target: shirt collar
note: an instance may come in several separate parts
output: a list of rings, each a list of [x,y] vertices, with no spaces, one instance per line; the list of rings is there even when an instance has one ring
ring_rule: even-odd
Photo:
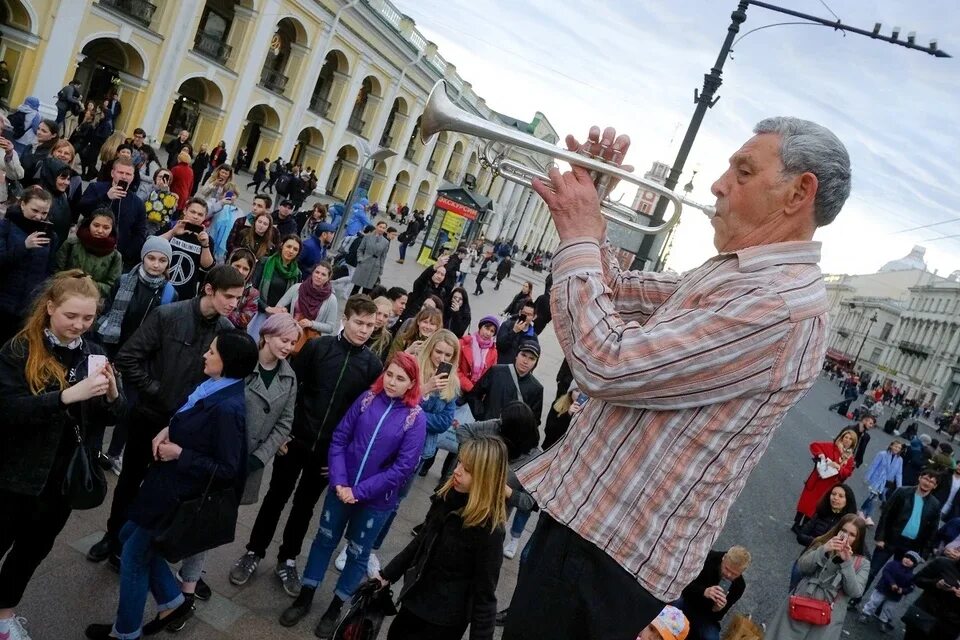
[[[804,264],[817,265],[820,260],[822,243],[817,241],[794,241],[757,245],[732,252],[719,254],[717,258],[721,259],[734,256],[738,259],[740,270],[744,272],[756,272],[772,266],[791,264]]]

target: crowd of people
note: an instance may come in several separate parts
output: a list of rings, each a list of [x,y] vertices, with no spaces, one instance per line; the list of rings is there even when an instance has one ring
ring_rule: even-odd
[[[9,420],[0,434],[0,498],[12,523],[0,538],[0,638],[29,639],[17,607],[35,570],[52,548],[73,509],[95,508],[107,499],[106,469],[118,474],[104,536],[86,553],[90,562],[109,562],[121,575],[114,620],[88,624],[88,638],[134,638],[183,628],[212,591],[203,579],[207,553],[233,539],[239,504],[260,505],[244,551],[225,572],[238,588],[253,581],[287,510],[272,574],[291,602],[277,617],[288,628],[308,618],[331,563],[341,573],[316,622],[315,635],[331,639],[355,595],[403,582],[387,638],[472,638],[492,638],[495,625],[505,624],[504,637],[634,637],[670,640],[719,639],[724,619],[744,594],[751,554],[744,546],[711,549],[716,534],[695,537],[736,497],[727,490],[750,470],[745,451],[759,446],[816,377],[820,367],[798,355],[822,338],[815,314],[782,308],[794,275],[776,272],[778,294],[739,302],[735,313],[689,314],[682,297],[701,295],[667,273],[641,293],[601,244],[603,231],[562,215],[574,189],[596,196],[587,183],[553,191],[534,185],[554,213],[563,244],[558,254],[526,255],[525,263],[554,266],[541,293],[524,281],[505,309],[476,318],[464,280],[476,272],[475,307],[485,281],[510,282],[518,247],[509,242],[466,244],[447,237],[408,289],[381,285],[390,248],[399,243],[399,263],[426,225],[419,211],[399,230],[409,212],[359,202],[352,211],[303,202],[316,187],[313,171],[264,158],[253,171],[251,211],[240,210],[237,168],[250,166],[244,154],[231,166],[223,141],[210,150],[182,132],[164,145],[169,160],[162,164],[139,127],[130,138],[112,128],[92,155],[62,137],[77,93],[64,88],[64,117],[50,122],[33,115],[0,121],[8,204],[0,229],[0,410]],[[790,575],[790,594],[767,630],[768,637],[838,639],[849,608],[890,630],[895,604],[915,588],[923,592],[906,612],[907,638],[955,639],[960,586],[960,474],[950,445],[920,433],[877,453],[864,472],[870,495],[859,505],[848,481],[864,463],[875,413],[864,411],[832,440],[809,445],[814,465],[796,507],[793,531],[802,547]],[[425,519],[399,555],[383,559],[378,552],[417,476],[425,476],[441,450],[446,453]],[[576,308],[584,315],[555,322],[565,357],[543,429],[544,389],[535,372],[542,354],[539,337],[558,310]],[[755,362],[773,357],[782,338],[799,361],[778,371],[776,386],[753,384]],[[520,555],[520,578],[510,604],[498,608],[496,593],[502,562]],[[822,130],[779,120],[758,124],[757,137],[798,135],[825,136]],[[741,257],[754,267],[812,260],[800,241],[788,253]],[[743,316],[771,335],[750,358],[738,346]],[[700,407],[716,405],[744,429],[727,438]],[[808,194],[793,232],[806,241],[819,220]],[[74,134],[120,110],[109,98],[90,121],[78,114]],[[729,262],[698,275],[699,288],[735,272]],[[739,232],[718,230],[717,248],[738,251]],[[844,416],[865,383],[844,379]],[[303,567],[297,565],[318,504],[319,524]],[[713,188],[720,201],[738,188],[727,173]],[[536,533],[520,548],[526,523],[540,511]],[[696,461],[697,476],[664,461]],[[682,332],[708,332],[716,341],[685,340]],[[156,601],[156,618],[143,620],[148,594]],[[703,446],[726,458],[707,465]],[[630,319],[651,322],[652,340]],[[765,397],[775,409],[759,410],[752,397]],[[21,120],[32,130],[11,140]],[[721,402],[704,394],[723,388]],[[347,238],[332,246],[340,226]]]

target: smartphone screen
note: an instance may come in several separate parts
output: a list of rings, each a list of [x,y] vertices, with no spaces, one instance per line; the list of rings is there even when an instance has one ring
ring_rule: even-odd
[[[117,181],[117,183],[119,188],[125,191],[129,190],[129,182],[126,180],[121,179]]]
[[[519,316],[519,322],[521,323],[525,323],[527,320],[527,315],[521,313]]]
[[[189,231],[195,233],[199,233],[204,231],[204,227],[200,224],[188,223],[184,223],[184,227]]]
[[[235,193],[232,191],[227,191],[225,195],[225,198],[231,198],[235,197]]]
[[[87,371],[88,376],[92,376],[96,375],[106,366],[107,362],[106,356],[101,354],[91,354],[88,356]]]
[[[437,374],[440,375],[446,374],[449,375],[452,370],[452,364],[447,362],[442,362],[437,368]]]
[[[586,394],[582,392],[578,395],[576,403],[581,405],[585,404],[589,398],[588,398],[587,394]]]

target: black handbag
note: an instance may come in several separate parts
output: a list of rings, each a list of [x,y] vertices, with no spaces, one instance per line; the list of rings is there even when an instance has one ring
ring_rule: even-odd
[[[61,489],[63,495],[67,498],[71,508],[79,510],[86,510],[98,507],[104,502],[107,491],[107,483],[102,469],[93,462],[94,456],[90,448],[85,445],[78,426],[74,424],[74,431],[76,438],[77,446],[67,466]]]
[[[901,618],[905,625],[909,629],[916,630],[924,634],[930,634],[938,622],[937,618],[914,604],[911,604]]]
[[[236,488],[232,485],[223,489],[211,490],[216,467],[201,497],[180,501],[169,521],[154,539],[154,544],[162,556],[170,563],[175,563],[187,557],[230,543],[234,540],[239,506],[239,498]]]

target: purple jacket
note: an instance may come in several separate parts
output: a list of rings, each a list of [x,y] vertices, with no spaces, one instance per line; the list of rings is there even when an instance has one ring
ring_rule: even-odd
[[[336,428],[329,451],[328,461],[331,487],[343,486],[352,488],[353,494],[360,504],[378,510],[393,510],[398,504],[398,491],[413,474],[422,450],[426,434],[426,418],[419,406],[411,408],[398,399],[391,399],[383,392],[376,394],[368,390],[354,402]]]

